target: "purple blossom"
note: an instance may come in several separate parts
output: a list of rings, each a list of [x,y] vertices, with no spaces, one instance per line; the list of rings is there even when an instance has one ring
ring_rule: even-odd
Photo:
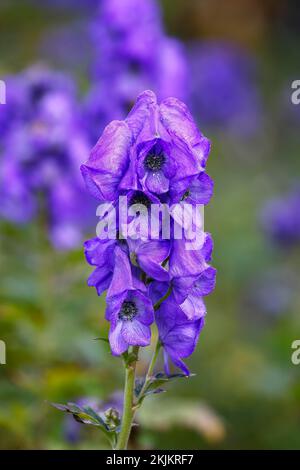
[[[90,158],[82,167],[82,172],[88,188],[92,195],[101,200],[113,201],[120,190],[141,190],[156,195],[168,193],[171,184],[173,188],[179,187],[184,193],[188,186],[190,181],[205,169],[206,162],[210,148],[210,142],[201,134],[187,108],[183,103],[175,98],[166,99],[159,105],[154,94],[149,90],[140,95],[134,107],[125,121],[113,121],[105,130],[92,152]]]
[[[183,359],[189,357],[193,352],[195,348],[201,331],[204,325],[204,316],[194,320],[189,320],[179,307],[174,299],[170,298],[161,305],[155,316],[161,343],[164,349],[165,369],[167,374],[170,375],[169,363],[169,359],[187,375],[189,375],[189,370],[182,360]]]
[[[106,311],[106,318],[111,322],[109,337],[112,353],[115,355],[119,355],[125,352],[129,346],[146,346],[150,344],[151,336],[151,331],[150,327],[154,320],[153,306],[149,298],[140,290],[128,290],[117,296],[111,298]]]

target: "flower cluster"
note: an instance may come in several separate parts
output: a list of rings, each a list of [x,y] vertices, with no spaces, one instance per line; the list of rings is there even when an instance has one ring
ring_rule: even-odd
[[[99,13],[91,26],[92,36],[95,52],[94,67],[94,84],[87,98],[86,107],[87,121],[89,125],[91,136],[95,143],[99,135],[99,130],[103,130],[105,124],[112,119],[123,119],[131,108],[136,96],[144,90],[148,88],[154,89],[159,98],[163,99],[169,96],[175,96],[182,100],[187,98],[187,63],[183,46],[180,41],[166,36],[162,25],[161,12],[156,0],[103,0],[99,7]]]
[[[205,172],[206,163],[210,149],[210,142],[200,133],[186,105],[175,98],[167,98],[159,104],[153,91],[145,91],[138,98],[132,110],[124,121],[112,121],[106,128],[92,151],[89,159],[81,168],[89,192],[107,207],[116,207],[120,196],[127,198],[129,208],[139,206],[139,214],[128,211],[129,226],[133,223],[133,230],[125,236],[124,226],[118,216],[115,221],[116,237],[107,237],[104,230],[95,238],[85,242],[85,258],[95,269],[89,278],[88,284],[95,287],[99,296],[107,290],[106,318],[110,323],[109,341],[113,355],[121,355],[131,346],[148,346],[151,339],[151,325],[156,322],[161,344],[164,348],[166,373],[169,371],[168,358],[186,374],[190,373],[182,360],[193,353],[207,312],[202,298],[214,290],[216,270],[209,265],[213,246],[211,236],[202,232],[202,228],[196,227],[202,234],[201,245],[187,250],[186,220],[179,219],[178,208],[184,205],[198,210],[198,206],[208,203],[213,191],[213,182]],[[163,236],[161,224],[157,236],[153,237],[138,228],[144,215],[150,211],[153,204],[167,208],[172,229],[181,225],[182,237],[174,237],[174,229],[168,238]],[[110,220],[109,208],[106,220]]]
[[[80,178],[79,166],[87,157],[89,149],[88,138],[80,131],[80,119],[76,103],[75,88],[71,79],[62,74],[38,67],[34,67],[16,76],[7,78],[7,105],[0,110],[1,137],[1,148],[0,192],[1,202],[0,213],[3,218],[18,223],[30,221],[40,211],[45,212],[49,226],[51,240],[56,247],[64,249],[74,248],[81,243],[83,226],[92,218],[94,210]]]

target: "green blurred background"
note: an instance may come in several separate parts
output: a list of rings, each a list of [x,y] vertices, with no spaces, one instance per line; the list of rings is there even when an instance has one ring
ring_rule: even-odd
[[[197,350],[188,363],[197,376],[169,385],[167,393],[149,399],[140,417],[140,426],[134,430],[131,445],[137,448],[265,449],[300,448],[300,368],[291,363],[291,343],[300,337],[299,248],[288,251],[275,250],[261,231],[259,220],[260,208],[269,197],[285,191],[299,174],[299,123],[293,127],[283,123],[277,110],[284,87],[288,97],[291,81],[299,78],[300,14],[298,2],[279,0],[164,0],[162,4],[167,32],[187,42],[196,39],[230,40],[244,47],[255,56],[259,64],[259,86],[263,102],[264,118],[260,135],[246,141],[232,138],[221,131],[206,133],[214,144],[207,171],[215,179],[215,196],[206,211],[206,229],[213,234],[215,245],[213,264],[218,270],[217,288],[207,301],[208,317]],[[86,279],[91,271],[84,259],[82,250],[71,254],[57,253],[49,244],[41,226],[38,222],[21,228],[2,223],[0,239],[0,338],[7,344],[7,364],[0,367],[0,449],[30,449],[105,448],[106,444],[97,429],[83,429],[78,442],[72,443],[66,438],[66,417],[49,406],[49,402],[65,402],[86,396],[106,399],[109,394],[123,387],[123,372],[120,360],[112,357],[107,346],[94,338],[106,334],[107,326],[103,316],[105,300],[97,298],[94,291],[86,286]],[[1,0],[0,17],[0,75],[20,70],[38,59],[53,59],[41,56],[39,45],[44,35],[80,19],[80,12],[57,9],[44,9],[41,1],[36,5],[25,1]],[[293,288],[291,299],[275,314],[265,309],[258,299],[264,280],[268,276],[279,278],[269,292],[270,297],[291,276]],[[78,82],[85,88],[85,66],[77,65]],[[139,364],[140,373],[145,367],[151,352],[145,351]]]

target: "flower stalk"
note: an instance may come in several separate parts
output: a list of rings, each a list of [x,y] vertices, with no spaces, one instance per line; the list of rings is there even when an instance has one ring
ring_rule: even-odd
[[[116,450],[126,450],[128,445],[128,441],[130,436],[134,414],[134,399],[135,377],[136,364],[138,359],[138,353],[139,347],[134,347],[132,355],[132,360],[125,362],[125,378],[124,397],[123,414],[121,430],[119,436],[116,448]]]

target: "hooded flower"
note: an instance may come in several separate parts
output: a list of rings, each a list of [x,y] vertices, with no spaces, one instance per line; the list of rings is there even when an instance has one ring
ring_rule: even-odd
[[[161,343],[164,350],[165,368],[167,374],[170,375],[169,363],[169,359],[178,367],[182,370],[184,374],[189,375],[189,370],[181,359],[191,356],[196,346],[200,332],[204,325],[204,317],[193,320],[188,320],[173,298],[171,296],[167,301],[163,302],[155,316]]]
[[[150,344],[151,336],[151,331],[150,326],[154,320],[153,306],[149,298],[140,290],[128,290],[117,296],[112,297],[108,301],[106,312],[106,318],[111,322],[109,337],[112,353],[115,355],[120,355],[126,351],[129,346],[146,346]]]
[[[89,190],[94,196],[102,200],[114,200],[119,189],[128,189],[143,190],[157,196],[168,193],[171,185],[181,185],[181,191],[187,188],[190,180],[204,170],[210,147],[209,141],[201,134],[187,108],[182,102],[174,98],[165,99],[159,106],[154,93],[147,91],[140,95],[134,107],[125,121],[114,121],[105,130],[98,142],[86,164],[82,165],[82,172]],[[130,180],[130,188],[126,186]]]
[[[216,270],[208,264],[211,259],[213,244],[210,234],[205,234],[202,248],[197,250],[186,250],[185,246],[186,240],[173,240],[173,248],[170,257],[170,268],[169,273],[172,280],[172,286],[174,298],[189,319],[200,318],[206,311],[205,305],[203,301],[202,297],[208,295],[214,290],[215,284]]]

